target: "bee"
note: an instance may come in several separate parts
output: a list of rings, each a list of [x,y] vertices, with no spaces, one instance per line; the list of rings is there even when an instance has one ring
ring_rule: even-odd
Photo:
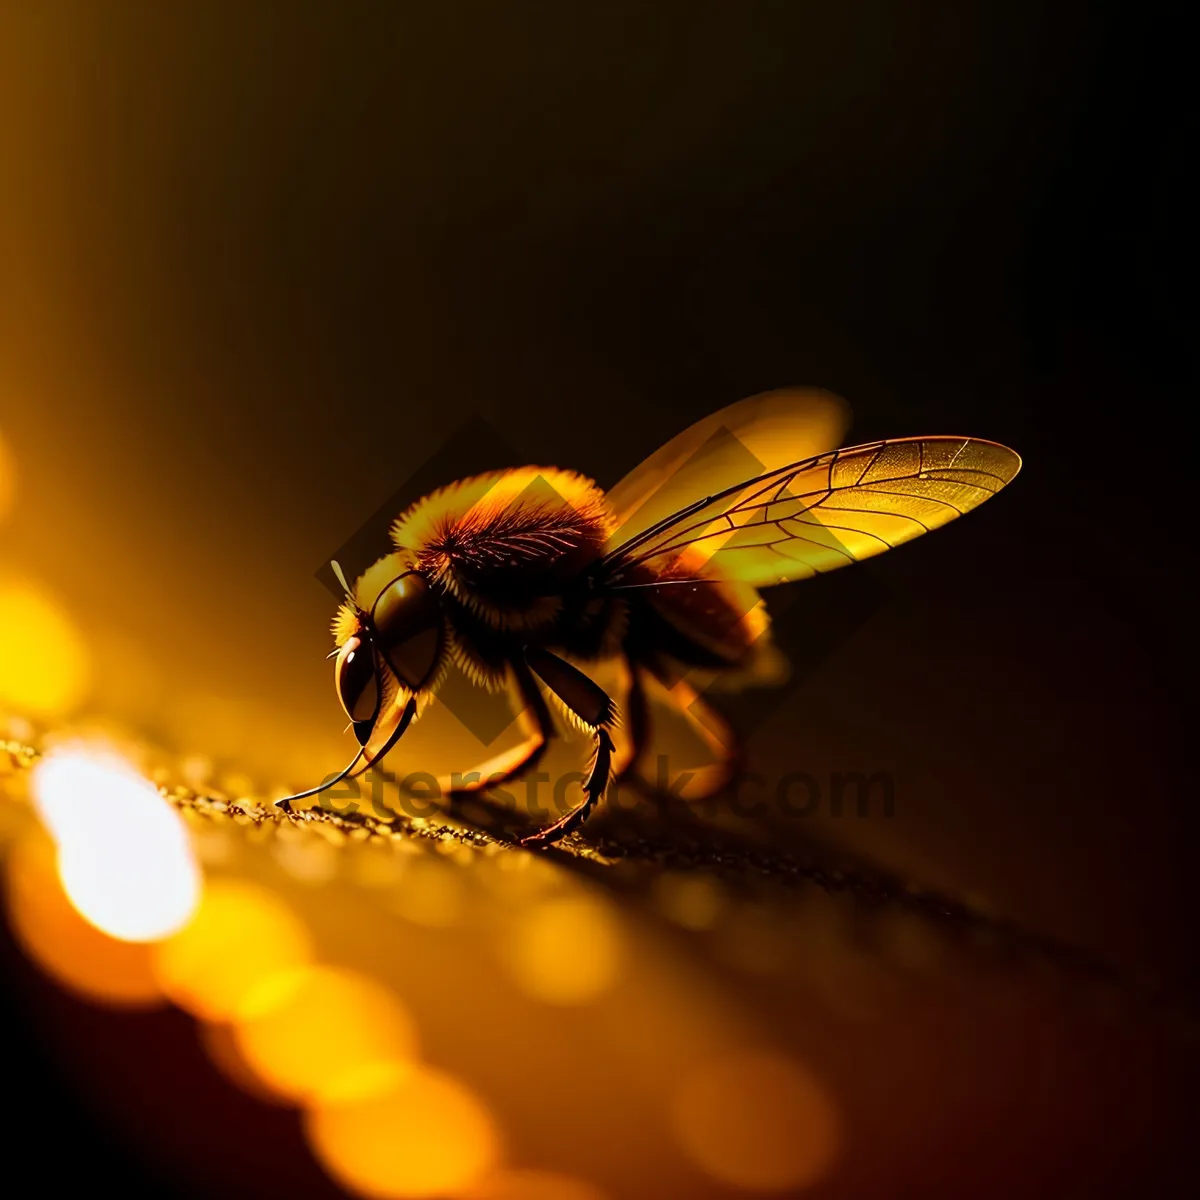
[[[362,773],[387,755],[429,702],[452,665],[485,688],[512,688],[531,728],[529,737],[460,794],[499,786],[534,768],[556,732],[548,699],[592,740],[577,806],[550,825],[520,840],[526,846],[549,846],[583,825],[615,775],[635,774],[651,733],[646,688],[657,682],[705,728],[715,760],[707,776],[710,792],[726,784],[740,755],[731,731],[680,678],[687,670],[751,678],[772,653],[767,615],[757,590],[807,578],[864,560],[947,523],[981,504],[1016,477],[1021,459],[1002,444],[961,436],[902,438],[837,449],[848,420],[845,402],[824,391],[790,389],[751,397],[699,421],[669,442],[605,494],[591,479],[565,469],[534,467],[497,471],[453,483],[412,504],[391,525],[392,548],[351,585],[333,564],[346,596],[333,621],[335,688],[360,748],[349,766],[319,786],[277,802],[281,808]],[[589,674],[589,668],[616,658],[628,683],[619,705]],[[626,725],[628,746],[619,761],[612,734],[620,716]]]

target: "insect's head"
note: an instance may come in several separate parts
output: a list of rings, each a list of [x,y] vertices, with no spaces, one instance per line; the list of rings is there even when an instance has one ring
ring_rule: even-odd
[[[337,695],[352,724],[359,744],[366,746],[379,720],[387,689],[385,672],[390,672],[404,693],[415,695],[430,685],[442,660],[445,640],[443,616],[437,595],[422,572],[404,569],[384,584],[367,607],[361,606],[334,563],[334,567],[355,612],[354,630],[336,650],[334,671]]]

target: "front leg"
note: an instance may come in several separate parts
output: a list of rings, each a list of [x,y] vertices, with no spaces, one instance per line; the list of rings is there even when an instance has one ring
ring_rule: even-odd
[[[615,707],[609,696],[591,679],[569,663],[538,647],[526,647],[526,661],[532,670],[558,698],[583,727],[591,731],[595,739],[595,748],[588,774],[582,785],[584,801],[552,825],[520,840],[523,846],[546,846],[554,844],[581,825],[604,795],[611,775],[614,746],[609,731],[615,720]]]
[[[518,689],[522,714],[532,720],[534,730],[520,745],[492,760],[481,765],[470,773],[477,778],[469,782],[460,782],[458,786],[447,786],[443,788],[453,801],[460,800],[513,780],[535,768],[543,756],[554,733],[553,724],[547,706],[527,665],[523,660],[514,660],[510,666]]]

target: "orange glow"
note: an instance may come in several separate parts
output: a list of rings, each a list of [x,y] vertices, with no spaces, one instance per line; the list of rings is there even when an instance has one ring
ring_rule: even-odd
[[[405,857],[390,844],[374,841],[351,847],[348,852],[349,877],[360,886],[388,891],[398,886],[404,872]]]
[[[423,856],[405,865],[402,879],[390,897],[391,907],[400,915],[416,924],[437,928],[450,927],[460,919],[465,902],[463,883],[456,868],[433,858]]]
[[[177,935],[159,944],[154,957],[156,973],[164,992],[181,1007],[202,1018],[215,1021],[253,1014],[258,996],[269,995],[269,987],[278,977],[308,964],[312,954],[306,930],[282,901],[263,887],[221,880],[209,884],[193,921]]]
[[[315,831],[284,825],[278,831],[272,850],[275,859],[290,876],[299,882],[309,885],[321,885],[329,882],[337,876],[339,865],[338,852],[330,841]]]
[[[210,1060],[225,1077],[243,1091],[258,1101],[275,1106],[286,1102],[279,1093],[271,1089],[260,1080],[245,1061],[236,1040],[234,1027],[228,1023],[202,1023],[197,1026],[201,1043]]]
[[[16,480],[15,465],[2,433],[0,433],[0,522],[4,519],[12,505],[16,489]]]
[[[713,929],[720,918],[724,904],[722,893],[714,880],[703,875],[665,874],[658,882],[657,889],[660,908],[667,917],[685,928],[696,931]]]
[[[518,924],[510,931],[504,947],[509,966],[519,986],[532,997],[554,1004],[576,1004],[592,1000],[610,987],[618,975],[621,957],[621,933],[607,906],[587,896],[552,900],[523,914]]]
[[[463,1194],[463,1200],[605,1200],[604,1193],[591,1184],[567,1175],[533,1170],[508,1170],[498,1172]]]
[[[90,674],[88,651],[74,623],[53,597],[30,581],[5,577],[0,579],[0,660],[4,665],[0,677],[0,705],[10,707],[34,717],[47,718],[68,712],[77,706],[86,692]]]
[[[314,1152],[335,1180],[356,1194],[375,1199],[458,1196],[478,1182],[495,1166],[500,1154],[499,1136],[491,1116],[480,1100],[454,1078],[422,1066],[381,1077],[376,1088],[349,1101],[320,1103],[306,1113],[306,1130]]]
[[[14,933],[34,961],[66,988],[95,1002],[120,1008],[146,1008],[161,1003],[162,995],[152,969],[150,946],[113,940],[82,918],[64,892],[57,873],[53,843],[40,831],[16,844],[6,862],[8,899]]]
[[[672,1115],[676,1135],[687,1156],[720,1182],[756,1191],[778,1191],[809,1186],[823,1178],[837,1155],[839,1139],[838,1122],[831,1101],[816,1080],[800,1065],[766,1053],[726,1058],[707,1065],[685,1081],[676,1098]]]
[[[54,751],[35,766],[31,785],[39,813],[58,845],[58,869],[66,893],[84,918],[112,937],[139,942],[158,940],[181,929],[194,912],[200,892],[200,877],[182,821],[152,785],[123,762],[86,748]]]
[[[312,966],[278,978],[257,995],[254,1015],[236,1025],[233,1036],[243,1061],[263,1083],[286,1098],[311,1101],[336,1092],[340,1100],[352,1100],[355,1088],[376,1075],[379,1067],[406,1064],[414,1057],[416,1037],[411,1020],[394,995],[380,984],[354,972]]]

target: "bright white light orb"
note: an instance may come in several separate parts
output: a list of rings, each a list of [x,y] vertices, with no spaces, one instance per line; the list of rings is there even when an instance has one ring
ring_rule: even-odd
[[[180,930],[190,920],[200,897],[201,879],[182,820],[149,782],[120,760],[104,757],[91,750],[73,748],[52,753],[36,766],[31,786],[36,808],[58,846],[58,870],[65,893],[83,917],[106,934],[126,942],[158,941]]]

